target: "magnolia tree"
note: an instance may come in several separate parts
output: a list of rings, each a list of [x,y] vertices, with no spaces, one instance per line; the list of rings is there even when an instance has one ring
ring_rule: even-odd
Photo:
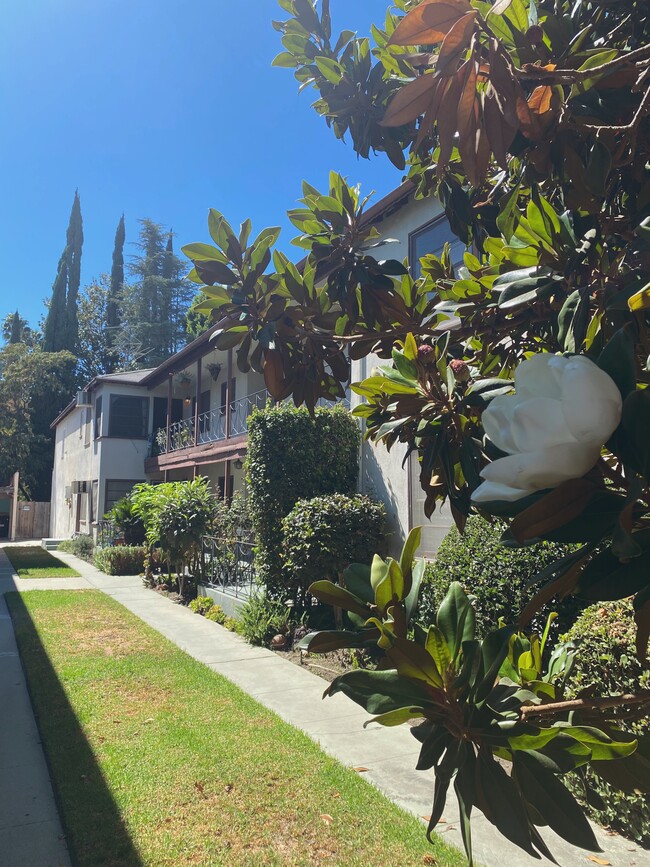
[[[411,537],[400,562],[376,559],[371,570],[350,572],[344,586],[316,582],[314,593],[348,610],[353,629],[309,639],[312,650],[377,643],[385,655],[380,671],[345,674],[330,691],[342,690],[389,725],[420,716],[421,768],[434,768],[437,782],[430,831],[439,816],[452,778],[460,804],[465,844],[471,861],[469,821],[473,805],[524,850],[551,857],[536,827],[547,824],[578,846],[595,847],[595,839],[559,777],[587,765],[622,789],[649,790],[649,747],[624,734],[625,721],[648,715],[649,695],[562,697],[572,651],[564,648],[544,663],[543,639],[524,632],[529,619],[549,598],[576,593],[593,602],[634,596],[638,656],[645,661],[650,630],[650,146],[650,53],[647,4],[508,0],[398,0],[368,40],[348,31],[332,35],[328,0],[279,0],[289,20],[275,23],[284,47],[275,64],[293,69],[302,88],[316,88],[315,107],[338,138],[347,137],[360,157],[383,153],[407,175],[417,196],[438,196],[455,234],[468,246],[462,266],[454,269],[448,251],[422,259],[422,277],[414,279],[403,262],[379,258],[378,232],[363,220],[366,201],[336,173],[324,194],[305,183],[300,207],[289,214],[307,256],[299,268],[276,249],[277,229],[267,229],[251,242],[249,220],[237,234],[217,210],[208,215],[212,243],[185,247],[205,297],[200,309],[218,321],[217,346],[235,349],[239,369],[262,371],[271,395],[309,406],[344,395],[349,359],[377,355],[386,362],[352,388],[366,399],[354,412],[365,420],[368,437],[389,447],[400,442],[418,457],[428,516],[446,500],[460,529],[473,511],[509,520],[503,543],[515,546],[541,539],[577,543],[574,551],[538,574],[539,593],[512,626],[498,626],[480,643],[474,638],[472,609],[459,587],[454,585],[433,626],[407,631],[422,567],[412,565],[417,536]],[[510,775],[495,758],[511,762]]]

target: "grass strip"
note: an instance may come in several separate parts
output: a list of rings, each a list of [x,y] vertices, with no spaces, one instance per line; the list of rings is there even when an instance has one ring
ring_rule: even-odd
[[[437,864],[441,867],[459,867],[467,862],[459,851],[438,841],[431,847],[425,840],[423,824],[390,802],[354,772],[325,755],[309,738],[277,717],[224,678],[194,660],[111,599],[96,591],[34,591],[6,594],[74,864],[80,867],[136,867],[140,865],[338,865],[342,867]]]
[[[20,578],[47,578],[70,577],[80,577],[78,572],[64,563],[41,546],[6,546],[3,550],[11,562],[14,569]]]

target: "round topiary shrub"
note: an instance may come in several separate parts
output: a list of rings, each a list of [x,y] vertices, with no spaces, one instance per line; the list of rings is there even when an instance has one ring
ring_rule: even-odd
[[[568,696],[572,697],[594,685],[598,695],[633,693],[650,689],[650,671],[643,668],[636,658],[635,647],[636,630],[631,599],[592,605],[582,613],[566,637],[580,645],[567,690]],[[588,814],[601,825],[609,825],[624,835],[643,843],[650,843],[650,806],[646,795],[625,793],[600,778],[592,770],[586,770],[584,783],[575,775],[566,776],[565,782],[583,803]],[[650,735],[650,720],[646,718],[620,727],[636,735]],[[586,802],[585,783],[591,795],[589,801],[602,800],[600,807]]]
[[[575,546],[544,542],[523,548],[508,548],[499,543],[506,525],[501,522],[490,523],[479,516],[468,519],[463,535],[455,528],[448,533],[441,545],[435,560],[428,564],[422,586],[417,618],[423,624],[433,623],[438,608],[453,581],[459,581],[466,592],[474,597],[473,604],[476,614],[477,633],[481,638],[488,629],[496,627],[499,617],[511,623],[534,595],[537,588],[526,584],[541,570],[571,551]],[[571,597],[561,602],[552,599],[538,614],[531,625],[542,630],[550,611],[557,611],[559,615],[553,626],[554,635],[567,631],[587,604]]]
[[[384,506],[363,495],[349,496],[342,494],[333,494],[306,500],[300,500],[282,522],[283,539],[282,560],[287,585],[291,590],[294,601],[299,608],[303,607],[309,584],[325,578],[336,582],[344,569],[353,562],[370,563],[374,554],[383,546],[386,514]]]

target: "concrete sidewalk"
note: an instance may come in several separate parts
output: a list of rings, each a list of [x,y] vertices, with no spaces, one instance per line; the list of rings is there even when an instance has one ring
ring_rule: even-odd
[[[232,681],[286,721],[303,730],[327,752],[347,766],[367,768],[363,776],[397,804],[418,816],[425,817],[430,813],[433,794],[433,774],[414,771],[419,746],[406,727],[388,729],[377,725],[362,728],[368,714],[341,694],[322,701],[325,683],[321,678],[268,650],[250,647],[242,638],[174,603],[163,596],[144,588],[140,578],[109,577],[72,555],[57,552],[57,556],[81,573],[82,579],[38,580],[13,580],[18,590],[86,587],[99,589],[111,596],[190,655]],[[477,813],[471,827],[476,860],[488,867],[526,867],[540,862],[528,856],[501,836]],[[602,859],[617,867],[639,867],[650,864],[650,853],[622,838],[596,828],[597,837],[604,851]],[[589,854],[571,847],[551,832],[543,834],[562,867],[590,867]],[[450,842],[462,848],[455,798],[451,795],[438,831]]]
[[[60,867],[71,864],[53,794],[52,787],[39,736],[15,640],[13,625],[4,600],[4,592],[15,589],[13,569],[0,548],[0,867]]]

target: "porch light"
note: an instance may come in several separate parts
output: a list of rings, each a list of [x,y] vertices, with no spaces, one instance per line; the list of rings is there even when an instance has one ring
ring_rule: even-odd
[[[243,463],[241,459],[237,457],[234,462],[234,468],[240,471],[243,467]]]

